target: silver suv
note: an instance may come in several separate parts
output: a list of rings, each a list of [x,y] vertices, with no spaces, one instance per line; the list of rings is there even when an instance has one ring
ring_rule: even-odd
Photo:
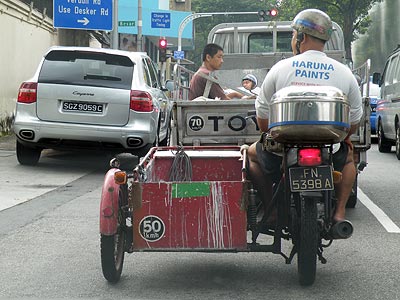
[[[139,156],[144,155],[152,145],[165,145],[169,138],[172,103],[166,96],[158,78],[158,70],[146,53],[82,47],[52,47],[44,56],[33,78],[23,83],[19,90],[13,127],[17,140],[16,150],[19,163],[25,165],[34,165],[38,163],[42,149],[103,149],[115,152],[130,152]]]

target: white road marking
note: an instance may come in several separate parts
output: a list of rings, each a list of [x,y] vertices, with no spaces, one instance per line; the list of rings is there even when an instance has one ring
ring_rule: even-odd
[[[364,194],[360,188],[358,188],[358,198],[362,203],[376,218],[389,233],[400,233],[400,229],[383,211],[375,204],[369,199],[367,195]]]

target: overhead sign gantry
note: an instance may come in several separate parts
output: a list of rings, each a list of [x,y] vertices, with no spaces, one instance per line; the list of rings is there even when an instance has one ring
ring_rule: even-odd
[[[89,0],[53,0],[53,13],[54,27],[57,28],[78,29],[111,31],[113,28],[113,1]]]

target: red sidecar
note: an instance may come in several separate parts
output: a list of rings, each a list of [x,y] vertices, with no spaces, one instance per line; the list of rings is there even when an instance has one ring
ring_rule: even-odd
[[[247,220],[248,182],[246,178],[246,151],[242,157],[239,146],[203,146],[199,147],[166,147],[152,148],[134,170],[123,170],[123,166],[111,168],[106,175],[102,192],[100,216],[101,249],[103,273],[108,281],[117,281],[121,274],[124,257],[124,252],[149,251],[248,251],[247,236]]]

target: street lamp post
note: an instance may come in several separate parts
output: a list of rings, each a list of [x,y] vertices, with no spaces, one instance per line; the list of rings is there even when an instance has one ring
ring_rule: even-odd
[[[258,14],[258,12],[212,12],[210,13],[194,13],[185,17],[181,22],[179,26],[178,37],[178,51],[182,51],[182,37],[183,31],[187,24],[191,21],[198,18],[205,17],[210,17],[216,15],[251,15]]]
[[[138,0],[138,23],[137,40],[137,51],[143,51],[142,38],[142,0]]]
[[[113,3],[113,28],[111,36],[111,45],[110,45],[112,49],[117,49],[119,48],[118,41],[119,43],[118,28],[118,0],[114,0]]]

